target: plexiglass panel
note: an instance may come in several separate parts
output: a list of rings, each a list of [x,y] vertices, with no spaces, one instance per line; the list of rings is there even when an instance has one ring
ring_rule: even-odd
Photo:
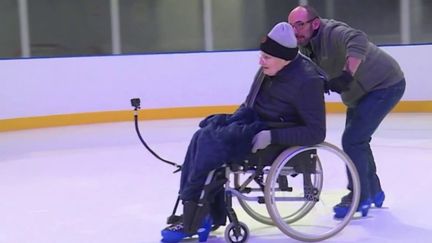
[[[111,37],[110,0],[43,0],[28,0],[29,21],[31,49],[31,56],[62,56],[85,55],[93,55],[112,54]]]
[[[0,58],[9,58],[20,57],[21,55],[20,41],[19,26],[18,5],[16,0],[2,0],[0,3]]]
[[[0,4],[0,58],[22,57],[18,3],[27,2],[29,26],[29,48],[31,57],[98,55],[152,53],[234,50],[244,50],[257,49],[261,39],[277,22],[286,21],[289,11],[300,3],[306,2],[315,7],[323,18],[333,18],[344,22],[367,33],[370,40],[379,45],[432,43],[432,20],[429,16],[432,11],[432,1],[426,0],[311,0],[305,1],[289,0],[114,0],[1,0]],[[113,43],[118,43],[117,52],[114,51]],[[119,18],[113,18],[112,13],[118,14]],[[113,28],[117,23],[119,28]]]

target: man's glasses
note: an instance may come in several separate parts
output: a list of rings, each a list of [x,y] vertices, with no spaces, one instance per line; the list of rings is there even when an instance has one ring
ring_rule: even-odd
[[[317,18],[318,17],[315,17],[311,19],[304,22],[302,21],[298,21],[292,24],[290,24],[294,29],[298,31],[302,30],[305,26],[307,24],[311,22]]]

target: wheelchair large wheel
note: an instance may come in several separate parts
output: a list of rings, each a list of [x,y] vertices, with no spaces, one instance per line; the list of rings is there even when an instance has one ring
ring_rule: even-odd
[[[353,163],[345,153],[334,145],[325,142],[318,145],[303,147],[293,147],[283,151],[273,163],[266,179],[264,195],[267,209],[270,216],[278,228],[287,235],[297,240],[313,242],[323,240],[333,236],[342,230],[349,222],[356,211],[359,202],[360,194],[360,185],[358,173]],[[280,175],[284,175],[291,173],[287,169],[288,162],[297,154],[315,149],[320,162],[314,174],[318,174],[318,178],[325,176],[325,180],[321,180],[321,188],[314,188],[312,193],[305,189],[305,180],[300,174],[288,180],[293,188],[292,192],[281,192],[278,188],[277,180]],[[337,220],[334,217],[333,206],[339,203],[341,198],[349,192],[346,188],[347,182],[347,171],[351,176],[353,184],[353,194],[352,203],[345,217]],[[284,215],[291,215],[291,212],[297,212],[305,202],[311,202],[307,206],[307,210],[301,210],[292,222],[287,222]]]
[[[274,221],[269,214],[267,208],[264,204],[259,205],[255,202],[251,202],[253,203],[252,207],[246,200],[244,200],[239,197],[238,198],[239,203],[245,212],[251,217],[257,221],[264,224],[271,225],[275,225]],[[289,224],[294,222],[301,218],[306,214],[314,207],[315,201],[304,201],[302,204],[298,205],[297,210],[294,210],[283,216],[282,217],[285,223]],[[320,191],[322,184],[322,173],[316,173],[312,178],[312,185]],[[234,178],[235,180],[235,184],[237,188],[240,186],[240,181],[241,179],[239,174],[235,174]],[[317,171],[321,171],[321,165],[319,159],[317,160],[316,169]],[[269,170],[264,170],[264,175],[266,179]],[[257,187],[255,190],[260,191]]]
[[[237,197],[238,200],[240,205],[247,214],[254,219],[259,222],[268,225],[274,225],[274,223],[267,210],[265,204],[260,204],[256,202],[250,202],[254,205],[251,206],[246,200],[239,197]],[[235,187],[238,188],[242,186],[240,182],[241,181],[246,184],[250,188],[254,191],[249,193],[253,193],[258,196],[264,197],[264,193],[259,191],[261,190],[257,184],[256,186],[256,183],[252,181],[248,182],[247,180],[241,180],[244,178],[240,178],[245,175],[236,174],[235,173],[234,178]]]

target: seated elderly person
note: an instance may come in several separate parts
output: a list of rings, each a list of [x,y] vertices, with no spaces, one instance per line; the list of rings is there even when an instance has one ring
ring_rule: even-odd
[[[200,128],[192,138],[182,167],[179,196],[183,203],[183,213],[182,220],[162,230],[162,242],[178,242],[185,238],[199,234],[200,241],[206,241],[212,226],[225,225],[226,219],[223,190],[219,190],[208,203],[198,203],[202,191],[209,172],[220,167],[230,161],[242,161],[252,152],[263,149],[270,145],[282,148],[298,145],[314,145],[324,141],[326,132],[325,123],[324,86],[325,77],[320,69],[306,57],[298,53],[297,42],[292,28],[287,22],[281,22],[274,26],[260,45],[261,55],[259,61],[261,67],[255,77],[248,95],[244,103],[232,114],[219,114],[210,116],[200,122]]]

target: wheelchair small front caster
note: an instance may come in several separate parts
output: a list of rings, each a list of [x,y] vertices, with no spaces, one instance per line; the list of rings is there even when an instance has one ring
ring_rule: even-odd
[[[232,222],[227,226],[226,227],[224,235],[225,239],[226,242],[235,243],[242,243],[247,242],[247,241],[249,237],[249,229],[246,224],[242,223],[244,222],[239,222],[237,226],[236,224]]]

